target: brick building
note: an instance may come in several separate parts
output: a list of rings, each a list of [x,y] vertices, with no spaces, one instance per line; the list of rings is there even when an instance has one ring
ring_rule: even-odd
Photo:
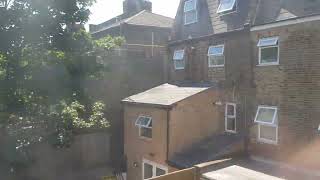
[[[259,179],[259,173],[268,173],[276,179],[283,178],[298,179],[304,176],[313,179],[319,179],[320,158],[316,155],[320,150],[319,123],[319,84],[320,80],[318,71],[319,61],[320,1],[314,0],[222,0],[181,0],[168,45],[169,57],[167,64],[168,74],[168,82],[174,84],[183,82],[194,83],[208,83],[218,92],[206,98],[215,106],[208,106],[207,109],[214,109],[218,112],[210,121],[220,125],[220,128],[212,127],[212,136],[201,138],[193,143],[170,156],[166,157],[166,163],[175,169],[191,168],[196,165],[227,157],[233,158],[241,156],[241,160],[236,160],[226,163],[214,163],[207,168],[201,168],[192,173],[198,179],[204,174],[208,172],[204,179],[215,179],[213,174],[239,172],[252,174],[253,178]],[[221,169],[239,164],[240,167],[219,171]],[[187,132],[199,130],[198,126],[188,128]],[[202,119],[196,117],[192,120],[199,123]],[[178,179],[175,172],[170,179]],[[191,171],[182,171],[182,176],[189,173]],[[200,117],[202,112],[195,112]],[[295,177],[295,172],[302,172]],[[260,174],[261,179],[266,178]]]
[[[106,73],[104,79],[96,81],[89,80],[86,84],[87,93],[90,94],[90,97],[102,99],[107,105],[107,117],[111,122],[112,126],[112,155],[113,161],[112,165],[119,171],[123,168],[119,163],[123,157],[123,109],[120,102],[123,98],[148,89],[166,82],[165,77],[164,61],[167,57],[166,44],[171,31],[173,19],[171,18],[156,14],[152,12],[152,2],[145,0],[125,0],[123,3],[123,14],[115,17],[100,24],[94,25],[90,25],[90,34],[96,39],[102,38],[108,36],[121,36],[125,38],[125,42],[122,46],[111,53],[100,54],[98,59],[101,63],[106,64],[109,69]]]
[[[176,168],[169,165],[167,161],[168,159],[184,149],[199,141],[204,137],[210,137],[214,132],[218,131],[220,126],[217,121],[212,121],[212,118],[217,116],[218,113],[211,103],[211,99],[207,99],[207,97],[215,97],[217,92],[214,88],[210,88],[208,85],[190,86],[164,84],[162,85],[141,93],[127,98],[123,100],[124,108],[125,130],[125,152],[127,156],[128,179],[144,179],[152,177],[177,170]],[[202,120],[193,121],[199,115]],[[152,173],[152,167],[158,169]],[[192,133],[185,129],[192,129]],[[193,129],[195,126],[200,128]],[[213,107],[210,109],[205,107]]]

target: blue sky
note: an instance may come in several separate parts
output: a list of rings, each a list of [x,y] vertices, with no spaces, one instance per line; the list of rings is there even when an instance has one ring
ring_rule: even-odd
[[[123,0],[96,0],[97,2],[90,8],[91,12],[92,13],[90,17],[89,24],[97,24],[103,22],[116,16],[122,14],[122,4]],[[153,4],[153,12],[159,14],[170,17],[174,18],[177,10],[178,6],[180,0],[150,0]]]

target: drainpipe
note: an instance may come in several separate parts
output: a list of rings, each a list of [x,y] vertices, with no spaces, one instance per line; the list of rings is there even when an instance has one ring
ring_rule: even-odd
[[[169,159],[169,152],[170,138],[170,128],[169,130],[170,126],[169,123],[170,125],[170,109],[168,109],[167,112],[167,148],[166,157],[166,161],[170,160]]]

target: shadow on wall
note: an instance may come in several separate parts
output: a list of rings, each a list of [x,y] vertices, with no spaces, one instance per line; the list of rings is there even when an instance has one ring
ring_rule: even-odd
[[[40,144],[34,147],[33,148],[31,156],[33,157],[34,161],[33,165],[28,169],[28,173],[32,177],[43,180],[56,180],[69,173],[74,174],[98,167],[105,167],[109,166],[110,162],[110,135],[106,133],[100,132],[102,133],[97,133],[77,135],[74,142],[69,149],[59,149],[55,148],[48,144]]]

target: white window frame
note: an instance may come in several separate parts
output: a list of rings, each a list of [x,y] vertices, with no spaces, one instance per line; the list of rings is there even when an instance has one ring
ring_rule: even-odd
[[[157,168],[165,171],[167,175],[168,171],[168,167],[165,166],[154,162],[146,159],[143,159],[142,164],[142,180],[144,180],[144,164],[148,164],[152,166],[153,167],[153,171],[152,175],[153,174],[152,178],[157,177],[156,174],[156,170]]]
[[[209,46],[208,51],[208,66],[211,67],[224,67],[226,63],[226,59],[224,53],[224,44],[220,44],[220,45],[213,46]],[[223,64],[219,65],[212,65],[210,59],[211,56],[222,56],[223,58]],[[210,54],[210,48],[219,48],[217,47],[222,47],[222,53],[220,54]]]
[[[185,50],[183,49],[179,50],[175,50],[174,53],[173,58],[175,70],[181,70],[185,69]],[[177,53],[178,52],[183,52],[183,56],[182,59],[176,59],[175,57],[175,53]],[[176,61],[184,61],[184,67],[177,67]]]
[[[237,133],[237,124],[236,115],[237,111],[236,109],[237,107],[235,103],[226,103],[225,110],[225,131],[228,132],[233,133]],[[235,123],[235,129],[233,130],[229,130],[228,127],[228,117],[230,120],[230,118],[234,119]],[[233,106],[234,110],[234,115],[232,116],[233,115],[228,115],[228,106]]]
[[[197,23],[198,21],[198,17],[197,4],[197,0],[188,0],[184,2],[184,25],[188,25],[190,24]],[[196,17],[195,15],[195,20],[190,22],[187,22],[187,18],[186,13],[189,13],[193,11],[195,11]],[[191,2],[189,1],[194,1],[194,9],[186,11],[185,9],[186,3]]]
[[[266,66],[275,65],[279,65],[280,53],[279,38],[280,37],[271,37],[267,38],[263,38],[259,39],[258,45],[257,45],[259,49],[259,62],[258,66]],[[273,47],[277,47],[278,52],[277,53],[277,60],[276,62],[266,63],[262,63],[261,60],[262,62],[261,55],[263,53],[261,53],[263,49],[271,48],[275,48]],[[277,38],[277,44],[275,45],[271,45],[261,46],[259,45],[261,40],[266,39],[270,39],[272,38]]]
[[[152,132],[152,127],[150,127],[150,123],[151,124],[153,120],[152,117],[143,115],[140,115],[137,119],[135,123],[135,127],[136,125],[139,129],[139,137],[145,139],[152,139],[152,137],[150,138],[151,137],[142,136],[141,134],[141,130],[142,128],[151,129]],[[140,118],[148,118],[149,120],[149,121],[148,125],[144,126],[146,125],[138,125],[137,123]]]
[[[258,141],[264,143],[276,145],[278,144],[278,134],[279,136],[278,128],[279,130],[278,123],[278,108],[274,106],[266,106],[262,105],[258,107],[254,122],[258,124]],[[257,121],[257,119],[259,112],[260,109],[271,109],[275,110],[274,116],[272,122],[270,123],[263,122],[259,121]],[[276,140],[264,139],[266,138],[261,137],[261,126],[266,126],[276,128]]]
[[[257,123],[267,125],[274,125],[278,122],[276,122],[278,113],[278,108],[274,106],[267,106],[261,105],[260,107],[259,105],[256,113],[255,120],[254,122]],[[270,109],[275,110],[275,112],[271,123],[263,122],[257,120],[259,112],[262,109]]]
[[[4,8],[5,6],[5,2],[4,2],[0,0],[0,8]]]
[[[221,45],[209,46],[208,51],[208,66],[211,67],[224,67],[225,65],[225,56],[224,54],[225,46],[226,45],[222,44]],[[210,57],[212,56],[222,56],[224,60],[224,61],[223,65],[212,65],[210,61]],[[222,53],[220,54],[210,54],[210,48],[219,48],[222,47]]]
[[[278,144],[278,127],[279,129],[278,125],[274,126],[262,124],[259,124],[258,127],[258,141],[262,143],[264,143],[276,145]],[[266,126],[276,128],[276,139],[275,141],[268,139],[264,139],[266,138],[261,137],[261,126]]]
[[[227,9],[222,11],[221,9],[220,11],[220,9],[222,5],[222,0],[220,0],[219,3],[219,5],[217,11],[218,14],[223,15],[229,14],[235,12],[236,12],[238,7],[237,6],[237,2],[238,4],[237,0],[234,0],[234,4],[231,9]],[[233,12],[234,7],[235,9]]]

